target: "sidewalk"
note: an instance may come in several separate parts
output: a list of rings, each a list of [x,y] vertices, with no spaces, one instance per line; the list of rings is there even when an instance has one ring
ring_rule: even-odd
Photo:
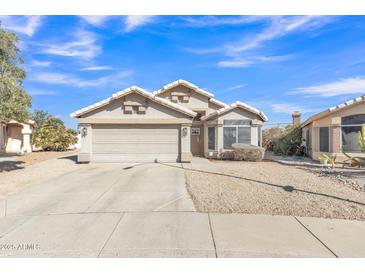
[[[310,218],[300,218],[285,216],[275,216],[232,214],[213,214],[190,212],[136,212],[114,213],[93,213],[54,214],[35,216],[12,216],[0,218],[0,246],[11,246],[0,251],[0,257],[156,257],[365,257],[365,222],[342,220]],[[28,245],[34,246],[26,250],[19,249],[19,245]]]

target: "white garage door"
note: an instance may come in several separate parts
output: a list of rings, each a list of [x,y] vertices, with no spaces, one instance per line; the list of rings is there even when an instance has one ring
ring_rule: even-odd
[[[179,154],[179,125],[94,125],[92,131],[92,141],[93,145],[92,160],[98,162],[153,162],[156,160],[162,162],[177,162]]]

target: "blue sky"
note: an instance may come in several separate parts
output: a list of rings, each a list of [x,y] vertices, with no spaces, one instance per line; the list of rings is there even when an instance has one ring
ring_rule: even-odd
[[[76,121],[68,116],[71,112],[99,101],[124,88],[134,85],[153,91],[174,80],[185,79],[215,94],[216,99],[229,103],[240,100],[264,111],[271,123],[290,122],[292,110],[301,110],[304,119],[314,113],[365,93],[365,17],[359,16],[173,16],[0,16],[4,28],[16,32],[21,38],[20,46],[27,75],[24,85],[33,98],[33,108],[46,110],[65,121],[68,126],[76,128]]]

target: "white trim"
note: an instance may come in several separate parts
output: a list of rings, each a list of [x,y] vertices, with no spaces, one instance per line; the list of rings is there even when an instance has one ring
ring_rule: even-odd
[[[76,111],[69,115],[73,118],[77,118],[84,114],[96,109],[97,109],[110,103],[111,101],[127,95],[134,92],[146,97],[154,101],[171,108],[186,114],[190,116],[194,117],[198,114],[197,113],[179,105],[171,102],[168,100],[158,97],[157,97],[143,89],[137,86],[133,86],[120,91],[115,93],[110,97],[91,105]]]
[[[236,101],[236,102],[226,106],[226,107],[220,109],[213,112],[208,115],[201,118],[202,122],[203,121],[207,120],[215,116],[218,116],[223,114],[235,108],[241,108],[257,115],[265,122],[268,121],[268,120],[265,114],[261,111],[242,102],[238,101]]]
[[[219,105],[223,107],[227,107],[228,105],[225,103],[213,98],[211,98],[210,97],[209,102],[215,103],[213,104]]]
[[[152,93],[155,95],[158,95],[167,91],[177,86],[182,85],[183,85],[189,88],[194,91],[210,98],[212,98],[214,95],[211,93],[207,91],[202,89],[195,85],[185,80],[179,79],[164,86],[160,89]]]
[[[301,125],[302,128],[306,126],[312,122],[319,119],[331,114],[332,113],[339,111],[345,108],[353,105],[358,103],[365,102],[365,95],[362,95],[362,96],[355,98],[346,102],[333,107],[331,107],[326,110],[314,115],[310,117],[304,122]]]

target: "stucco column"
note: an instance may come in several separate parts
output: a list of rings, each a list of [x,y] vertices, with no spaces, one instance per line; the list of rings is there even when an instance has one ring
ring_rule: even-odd
[[[330,138],[331,142],[332,143],[330,147],[331,151],[329,152],[336,153],[341,153],[341,126],[339,125],[333,125],[332,128],[332,130],[330,131],[332,134]]]
[[[191,124],[183,124],[181,125],[180,136],[180,161],[183,162],[191,162],[192,157],[191,148],[191,137],[190,139],[191,133]]]
[[[262,126],[262,121],[258,120],[254,119],[256,120],[252,120],[251,127],[251,145],[258,146],[258,136],[260,133],[259,127]]]
[[[203,154],[206,158],[208,155],[208,128],[206,124],[205,123],[203,127],[204,131],[203,130],[204,137],[203,150]]]
[[[219,155],[223,150],[223,124],[217,124],[217,128],[216,133],[217,131],[217,136],[216,140],[217,144],[216,145],[218,153]]]
[[[79,126],[81,138],[81,144],[80,151],[78,157],[78,162],[89,162],[91,161],[92,147],[92,128],[90,124],[80,124]]]
[[[21,151],[23,153],[28,153],[32,152],[31,143],[30,134],[31,136],[32,131],[31,126],[28,124],[22,124],[23,128],[21,132],[22,132],[23,138],[22,146]]]

